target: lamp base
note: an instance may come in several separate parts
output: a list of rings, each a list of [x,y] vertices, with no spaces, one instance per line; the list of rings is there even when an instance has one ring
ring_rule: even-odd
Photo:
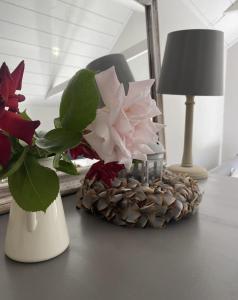
[[[177,164],[176,165],[172,165],[166,168],[173,172],[178,173],[185,173],[187,174],[193,178],[197,180],[207,179],[208,178],[208,174],[207,170],[199,166],[194,165],[193,167],[182,167],[181,165]]]

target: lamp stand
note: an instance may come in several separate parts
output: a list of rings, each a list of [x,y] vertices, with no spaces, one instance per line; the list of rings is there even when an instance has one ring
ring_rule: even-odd
[[[174,172],[179,173],[185,173],[198,180],[202,179],[206,179],[208,177],[208,173],[207,170],[199,166],[193,165],[192,154],[192,147],[193,125],[193,116],[194,104],[195,104],[194,100],[194,96],[186,96],[186,103],[185,101],[186,109],[185,131],[184,142],[184,149],[182,161],[181,165],[173,165],[168,167],[168,169]]]

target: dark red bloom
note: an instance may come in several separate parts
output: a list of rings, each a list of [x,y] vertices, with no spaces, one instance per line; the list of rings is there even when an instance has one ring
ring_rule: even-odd
[[[79,145],[72,149],[70,149],[70,153],[73,159],[75,159],[79,156],[81,155],[85,157],[85,158],[94,159],[100,159],[97,153],[87,144],[83,142],[84,143],[79,144]]]
[[[8,107],[10,111],[17,112],[18,112],[18,103],[25,100],[24,96],[20,94],[16,94],[16,90],[21,90],[22,84],[22,79],[24,71],[24,61],[22,61],[11,74],[6,64],[7,63],[3,63],[0,69],[0,97],[4,103],[4,107]]]
[[[6,63],[3,63],[0,69],[0,111],[1,109],[1,108],[5,107],[8,100],[10,86],[12,81],[11,75],[7,66]]]
[[[92,165],[86,176],[87,179],[91,179],[95,178],[95,180],[100,180],[104,182],[107,186],[111,187],[112,183],[113,180],[117,177],[119,172],[123,169],[124,169],[124,165],[123,164],[119,164],[116,162],[112,162],[104,164],[103,160],[98,162]]]
[[[5,112],[0,118],[0,128],[5,131],[9,133],[11,135],[26,142],[27,144],[31,144],[32,143],[32,139],[36,128],[40,125],[40,121],[30,121],[22,119],[22,117],[18,114],[9,111],[5,111]]]
[[[2,167],[6,167],[11,157],[11,145],[10,141],[6,135],[1,132],[0,133],[0,164]]]
[[[6,64],[7,63],[3,63],[0,69],[0,129],[6,132],[15,137],[24,141],[30,145],[36,128],[40,125],[40,121],[34,121],[24,120],[18,113],[18,104],[26,98],[20,94],[16,94],[16,90],[20,90],[22,85],[22,80],[24,69],[24,62],[23,60],[11,74]]]

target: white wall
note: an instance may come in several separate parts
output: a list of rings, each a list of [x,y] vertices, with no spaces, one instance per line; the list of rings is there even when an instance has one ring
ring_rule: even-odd
[[[238,43],[228,49],[227,53],[226,70],[226,91],[225,95],[224,116],[224,121],[223,140],[222,159],[226,160],[231,158],[238,154],[238,132],[237,134],[238,128]]]
[[[46,105],[46,100],[42,100],[42,103],[37,103],[31,102],[25,103],[21,106],[21,110],[26,109],[27,113],[33,121],[34,120],[39,120],[42,122],[37,130],[40,131],[44,131],[46,132],[52,129],[54,129],[54,119],[59,116],[59,105],[55,103],[54,105]]]
[[[223,118],[223,97],[196,97],[194,128],[194,162],[202,165],[208,168],[212,168],[218,164],[221,145],[222,128]],[[167,150],[168,164],[180,162],[182,156],[185,112],[185,97],[179,96],[164,96],[164,109],[166,129],[166,146]],[[171,31],[192,28],[206,28],[200,18],[185,4],[183,0],[159,0],[159,7],[160,32],[161,42],[161,49],[163,55],[167,34]],[[146,36],[144,14],[136,12],[130,20],[128,25],[115,45],[112,52],[121,52],[144,39]],[[41,130],[48,130],[52,128],[53,124],[53,120],[58,114],[58,105],[47,106],[43,105],[33,104],[29,106],[28,111],[33,118],[40,118],[42,121]],[[142,80],[148,78],[148,66],[147,53],[129,62],[136,80]]]
[[[208,168],[212,168],[218,164],[220,155],[223,117],[223,108],[224,102],[223,97],[195,97],[194,136],[194,142],[193,147],[194,163],[203,165]],[[166,128],[166,144],[168,164],[177,163],[181,161],[183,148],[183,142],[185,115],[185,97],[181,96],[176,96],[164,95],[164,112]],[[206,25],[202,23],[201,19],[186,5],[183,0],[159,0],[159,18],[160,28],[161,50],[163,56],[163,54],[166,42],[167,34],[172,31],[184,29],[201,28],[206,28]],[[126,49],[126,42],[128,37],[130,37],[130,44],[137,43],[145,38],[145,31],[142,29],[145,28],[144,16],[136,13],[121,36],[113,50],[117,51]],[[148,78],[148,66],[147,53],[129,62],[136,80],[142,80]]]

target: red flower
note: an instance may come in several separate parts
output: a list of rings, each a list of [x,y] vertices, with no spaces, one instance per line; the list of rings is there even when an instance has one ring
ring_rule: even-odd
[[[79,156],[81,155],[85,157],[85,158],[94,159],[100,159],[96,152],[87,145],[86,143],[82,142],[81,144],[72,149],[70,149],[70,153],[73,159],[75,159]]]
[[[124,165],[120,164],[119,164],[116,162],[112,162],[104,164],[104,162],[102,161],[100,161],[96,163],[92,165],[92,166],[86,175],[87,180],[88,179],[92,179],[95,178],[95,180],[100,180],[104,182],[107,186],[111,187],[112,183],[112,182],[117,176],[119,172],[123,169],[124,169]]]
[[[16,94],[16,90],[21,90],[22,84],[22,79],[24,71],[24,62],[23,60],[11,74],[6,64],[7,63],[3,63],[0,69],[0,96],[2,99],[3,104],[4,102],[4,107],[8,107],[10,111],[17,112],[18,112],[18,103],[25,100],[24,96],[20,94]]]
[[[1,166],[6,167],[10,159],[11,155],[11,144],[7,136],[1,132],[0,133],[0,164]]]
[[[3,63],[0,69],[0,129],[6,132],[15,137],[24,141],[30,145],[36,128],[40,125],[40,121],[31,121],[22,119],[18,113],[18,103],[26,98],[20,94],[16,94],[16,90],[20,90],[21,88],[24,69],[24,62],[23,60],[11,74],[9,70],[5,63]],[[5,109],[8,108],[8,110]]]
[[[10,135],[15,137],[24,141],[28,144],[31,145],[33,136],[36,128],[40,125],[40,121],[30,121],[22,119],[22,117],[18,114],[9,111],[5,111],[5,113],[0,116],[0,128],[10,134]]]

